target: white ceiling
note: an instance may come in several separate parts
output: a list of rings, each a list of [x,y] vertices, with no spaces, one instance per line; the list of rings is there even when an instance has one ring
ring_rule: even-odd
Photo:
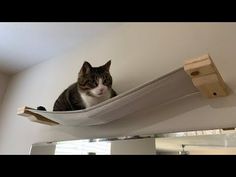
[[[108,31],[119,25],[119,23],[81,23],[77,22],[75,23],[0,23],[0,72],[8,74],[13,74],[31,66],[40,62],[50,59],[55,56],[58,56],[69,50],[82,44],[88,40]]]

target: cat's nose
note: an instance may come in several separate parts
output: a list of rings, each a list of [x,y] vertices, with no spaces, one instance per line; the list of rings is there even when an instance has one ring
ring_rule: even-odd
[[[99,91],[98,95],[102,95],[104,93],[104,89],[99,89]]]

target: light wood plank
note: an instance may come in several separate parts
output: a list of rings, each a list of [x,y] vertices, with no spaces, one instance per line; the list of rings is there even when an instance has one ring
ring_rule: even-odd
[[[18,108],[17,113],[19,115],[26,117],[33,122],[35,122],[48,125],[53,126],[53,125],[57,125],[60,124],[56,122],[46,118],[46,117],[43,116],[36,113],[30,111],[30,109],[34,109],[32,108],[30,108],[25,106],[21,108]]]
[[[205,97],[212,98],[226,96],[228,95],[228,89],[223,79],[215,65],[209,54],[207,54],[200,57],[193,59],[192,59],[185,61],[184,68],[185,72],[192,78],[192,81],[195,87],[199,89],[199,90]]]

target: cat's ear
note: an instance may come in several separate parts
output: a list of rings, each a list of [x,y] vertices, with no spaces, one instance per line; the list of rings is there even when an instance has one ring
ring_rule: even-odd
[[[104,65],[103,64],[104,71],[105,69],[108,73],[110,68],[111,62],[111,60],[110,60]]]
[[[85,61],[83,64],[83,65],[79,73],[79,75],[83,75],[88,74],[91,70],[92,67],[89,62]]]

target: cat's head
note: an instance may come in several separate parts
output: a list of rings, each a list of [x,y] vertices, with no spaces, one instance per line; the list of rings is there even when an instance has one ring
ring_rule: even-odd
[[[111,61],[109,61],[105,64],[99,67],[92,67],[90,63],[86,61],[85,61],[81,69],[80,70],[78,80],[78,85],[80,90],[86,92],[88,95],[96,97],[101,97],[105,95],[111,89],[112,85],[112,78],[109,71],[111,63]]]

